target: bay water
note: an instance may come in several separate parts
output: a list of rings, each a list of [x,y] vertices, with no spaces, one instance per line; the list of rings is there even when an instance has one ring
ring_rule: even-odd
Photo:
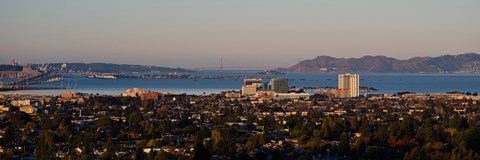
[[[58,82],[43,84],[31,85],[34,87],[54,87],[69,86],[73,87],[76,85],[77,89],[41,90],[27,90],[2,92],[8,94],[58,94],[70,91],[93,94],[99,94],[118,95],[122,92],[130,88],[143,88],[150,91],[167,92],[175,92],[200,95],[205,94],[218,93],[224,91],[233,90],[240,91],[243,81],[242,79],[93,79],[82,76],[69,76],[64,78],[64,82]],[[406,73],[360,73],[360,86],[371,87],[378,89],[378,91],[368,93],[394,93],[407,91],[421,93],[441,93],[458,91],[459,92],[480,92],[480,75],[476,74],[428,74]],[[190,72],[184,73],[194,76],[254,76],[263,77],[264,82],[268,82],[269,78],[275,77],[289,79],[289,86],[304,87],[312,87],[337,86],[339,73],[288,72],[282,75],[261,75],[255,74],[259,71],[202,71],[200,72]],[[2,79],[0,82],[6,83],[13,81]],[[168,73],[159,73],[163,75]]]

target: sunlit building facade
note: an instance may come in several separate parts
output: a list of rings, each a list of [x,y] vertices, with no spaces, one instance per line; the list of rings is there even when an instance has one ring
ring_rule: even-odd
[[[336,96],[340,98],[349,98],[358,97],[359,95],[359,75],[357,74],[352,74],[346,73],[348,74],[340,74],[338,77],[338,87]]]

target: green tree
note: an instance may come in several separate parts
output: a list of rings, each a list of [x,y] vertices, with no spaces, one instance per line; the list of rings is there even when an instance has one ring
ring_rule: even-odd
[[[367,145],[366,144],[363,139],[364,138],[357,138],[356,140],[356,144],[355,148],[356,152],[356,156],[359,157],[363,156],[365,154]]]
[[[246,148],[251,150],[259,147],[264,144],[266,144],[266,140],[265,135],[261,134],[256,134],[258,135],[254,135],[250,137],[247,141],[245,146]]]
[[[184,134],[188,135],[192,135],[193,134],[197,131],[199,130],[194,126],[192,125],[189,125],[183,128],[183,130]]]
[[[452,155],[451,159],[454,160],[476,160],[480,159],[480,155],[474,151],[472,150],[468,150],[464,147],[456,147],[456,148],[452,150]]]
[[[422,160],[427,159],[425,152],[420,148],[422,147],[415,147],[415,148],[406,153],[404,157],[405,160]]]
[[[338,154],[340,156],[347,156],[350,150],[350,148],[349,139],[350,139],[347,133],[345,132],[343,132],[340,136],[340,141],[339,145]]]
[[[96,123],[98,127],[98,128],[102,129],[109,130],[113,128],[113,120],[112,120],[107,116],[101,116],[101,118],[100,116],[96,122]]]
[[[480,127],[478,126],[474,126],[472,125],[467,131],[466,129],[464,136],[463,136],[465,144],[467,148],[472,150],[475,151],[480,154]]]
[[[437,141],[438,140],[436,132],[432,125],[430,120],[428,119],[424,124],[423,126],[418,129],[416,135],[416,139],[423,143],[432,142]]]
[[[205,148],[201,142],[197,142],[196,144],[195,142],[194,150],[194,154],[193,159],[196,160],[208,160],[212,159],[211,154],[209,150]]]
[[[27,113],[21,112],[16,112],[10,115],[9,116],[9,121],[13,127],[17,128],[21,128],[24,127],[26,123],[31,122],[32,122],[32,118]]]
[[[141,113],[139,112],[134,112],[129,115],[127,120],[130,131],[133,131],[138,133],[142,131],[143,131],[143,129],[139,122],[141,122],[143,121],[143,117]]]
[[[53,146],[51,145],[43,139],[40,139],[36,146],[35,147],[35,154],[34,152],[35,159],[40,160],[51,160],[55,158],[55,156],[53,154]]]
[[[386,146],[384,145],[387,144],[387,141],[390,135],[390,132],[388,130],[388,126],[386,125],[380,125],[376,131],[374,133],[373,139],[380,145]]]
[[[145,156],[142,148],[141,147],[137,147],[136,151],[135,152],[135,159],[137,160],[141,160],[145,159]]]
[[[322,125],[320,131],[320,138],[331,140],[338,140],[339,138],[339,136],[343,130],[343,126],[340,124],[334,121],[334,119],[332,116],[328,116],[323,120]]]

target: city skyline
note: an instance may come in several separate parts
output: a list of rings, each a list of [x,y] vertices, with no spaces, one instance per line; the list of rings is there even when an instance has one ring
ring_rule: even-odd
[[[480,159],[480,27],[479,0],[394,1],[376,0],[246,0],[236,1],[214,0],[139,1],[119,0],[88,0],[76,1],[54,0],[30,1],[6,0],[0,3],[0,160],[21,159],[52,160],[69,159],[134,159],[147,160],[166,159],[170,160],[253,159],[390,159],[394,160],[433,159]]]
[[[479,15],[474,10],[480,6],[480,2],[465,0],[452,2],[448,1],[423,2],[413,1],[392,2],[374,1],[363,2],[351,1],[258,1],[225,2],[221,1],[161,1],[141,4],[125,1],[86,1],[78,2],[48,1],[34,2],[4,1],[0,2],[0,22],[5,25],[0,26],[0,63],[7,63],[14,58],[26,63],[99,62],[153,65],[158,66],[194,68],[209,64],[219,59],[234,60],[250,65],[289,67],[298,61],[323,55],[346,58],[356,58],[368,55],[383,55],[399,59],[406,59],[418,56],[435,56],[473,52],[480,52],[477,39],[480,35]]]

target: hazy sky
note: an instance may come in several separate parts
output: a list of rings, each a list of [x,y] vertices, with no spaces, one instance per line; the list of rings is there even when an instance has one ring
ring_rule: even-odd
[[[173,67],[200,67],[211,66],[222,58],[226,59],[225,65],[266,66],[293,66],[299,59],[310,59],[320,55],[327,55],[337,57],[360,57],[366,55],[384,55],[401,59],[417,56],[436,56],[446,54],[458,54],[468,52],[480,52],[480,0],[249,0],[174,0],[164,1],[80,0],[76,1],[58,0],[0,0],[0,63],[6,63],[13,58],[30,63],[57,62],[104,62],[153,65]]]

